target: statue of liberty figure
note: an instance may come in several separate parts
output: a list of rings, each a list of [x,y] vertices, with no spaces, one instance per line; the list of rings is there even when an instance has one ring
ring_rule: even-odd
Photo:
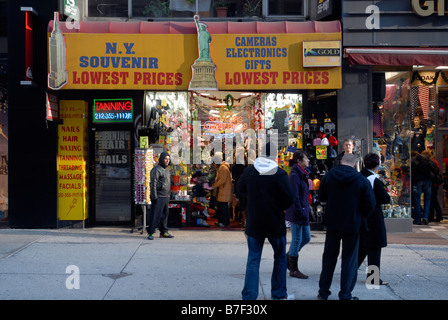
[[[210,50],[211,36],[207,29],[207,25],[199,22],[199,18],[197,14],[194,17],[195,24],[197,29],[197,33],[199,57],[197,58],[192,66],[192,78],[189,85],[189,90],[218,90],[217,82],[215,76],[215,71],[216,67],[211,58],[210,54]]]
[[[199,19],[198,15],[195,15],[194,18],[197,29],[198,37],[198,44],[199,56],[198,60],[208,61],[212,61],[211,57],[210,56],[210,44],[212,39],[210,34],[207,29],[207,25],[203,23],[199,23]]]

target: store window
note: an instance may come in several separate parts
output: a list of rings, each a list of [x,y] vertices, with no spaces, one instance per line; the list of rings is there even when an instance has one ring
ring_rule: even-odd
[[[447,129],[448,127],[448,116],[447,112],[448,106],[448,87],[439,87],[438,92],[438,128],[443,129]]]
[[[170,151],[171,161],[170,169],[172,177],[171,196],[172,200],[188,199],[187,187],[189,182],[188,179],[189,171],[188,167],[190,156],[190,132],[188,128],[188,120],[190,117],[190,113],[188,109],[188,97],[186,92],[146,92],[144,119],[144,127],[139,132],[139,148],[150,147],[152,151],[154,163],[157,163],[160,155],[163,151]]]
[[[440,221],[440,218],[443,214],[442,209],[446,209],[448,205],[448,197],[447,193],[448,187],[447,168],[448,160],[448,149],[447,144],[448,130],[446,110],[448,103],[448,78],[446,74],[445,67],[434,67],[414,66],[411,83],[411,127],[412,133],[411,147],[413,152],[418,152],[430,157],[440,171],[436,177],[432,176],[431,199],[428,222],[435,221]],[[422,192],[422,212],[425,213],[424,209],[424,192]],[[415,177],[413,169],[411,169],[411,176]]]
[[[87,3],[87,17],[106,17],[108,18],[113,17],[128,17],[129,12],[128,9],[128,0],[89,0]]]
[[[377,152],[381,159],[381,165],[379,169],[380,178],[385,184],[391,198],[391,203],[387,205],[383,205],[383,213],[386,218],[411,218],[411,183],[410,179],[411,163],[411,110],[415,101],[410,83],[410,72],[389,72],[385,74],[386,84],[384,101],[373,104],[373,136],[374,134],[373,152]]]
[[[87,0],[85,8],[86,12],[85,16],[92,18],[144,18],[148,19],[159,18],[192,18],[198,8],[200,16],[206,18],[210,17],[223,18],[259,18],[266,16],[271,18],[292,17],[302,18],[306,16],[306,0],[198,0],[197,6],[195,0]]]
[[[436,146],[436,150],[435,154],[441,170],[443,177],[443,187],[438,190],[442,195],[440,203],[444,209],[448,208],[448,121],[447,117],[448,99],[448,87],[443,86],[439,86],[438,89],[437,99],[438,105],[438,129],[434,135]]]
[[[218,167],[215,156],[222,152],[221,159],[230,165],[234,180],[246,165],[252,164],[259,155],[260,141],[266,141],[267,135],[273,133],[275,128],[279,133],[278,142],[278,156],[280,166],[287,168],[289,159],[294,151],[301,147],[302,141],[301,133],[302,127],[302,95],[298,94],[251,92],[217,91],[191,91],[189,92],[147,92],[146,97],[143,127],[138,130],[140,143],[139,147],[146,146],[152,149],[155,163],[161,151],[169,151],[172,162],[170,169],[172,177],[171,194],[171,202],[191,201],[191,217],[187,219],[194,226],[208,227],[211,220],[207,215],[216,209],[216,199],[213,194],[213,185]]]
[[[280,16],[305,16],[306,10],[305,6],[306,0],[269,0],[267,4],[267,15],[271,17]]]

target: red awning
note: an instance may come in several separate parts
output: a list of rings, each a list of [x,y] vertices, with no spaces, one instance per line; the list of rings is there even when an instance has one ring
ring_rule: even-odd
[[[431,66],[448,66],[448,48],[389,48],[346,48],[345,53],[348,57],[348,61],[349,65],[372,65],[395,66],[410,66],[414,65]]]
[[[287,33],[341,33],[341,25],[339,21],[307,21],[303,22],[291,21],[267,22],[259,21],[244,22],[225,21],[205,21],[209,31],[212,34],[264,34]],[[197,33],[194,21],[189,22],[169,21],[133,21],[129,22],[113,21],[80,21],[77,29],[74,24],[66,23],[60,23],[61,28],[64,33],[110,33],[133,34],[195,34]],[[52,19],[48,25],[48,32],[52,31],[54,23]]]

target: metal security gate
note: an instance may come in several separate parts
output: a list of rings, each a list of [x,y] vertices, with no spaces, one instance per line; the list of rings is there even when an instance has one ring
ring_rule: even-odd
[[[97,127],[94,132],[94,159],[93,163],[94,191],[94,219],[95,224],[102,224],[109,223],[113,224],[122,223],[130,223],[132,216],[132,167],[131,144],[132,135],[130,130],[101,130]]]

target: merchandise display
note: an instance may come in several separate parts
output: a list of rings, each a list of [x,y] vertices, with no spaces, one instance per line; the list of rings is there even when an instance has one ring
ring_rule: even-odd
[[[257,147],[257,142],[273,135],[277,129],[278,137],[278,164],[289,173],[292,154],[298,150],[306,150],[312,163],[308,169],[310,173],[310,191],[311,221],[320,226],[322,222],[324,207],[320,204],[317,193],[320,180],[332,166],[337,154],[336,124],[334,116],[323,113],[308,119],[304,118],[302,94],[227,92],[198,92],[192,91],[187,93],[171,92],[147,92],[143,125],[138,131],[138,141],[148,146],[152,153],[152,165],[155,165],[159,154],[165,150],[169,151],[171,158],[171,186],[170,209],[176,217],[169,217],[177,221],[179,212],[183,226],[204,227],[215,226],[210,222],[217,210],[216,191],[213,186],[218,166],[212,162],[213,153],[222,152],[226,163],[230,164],[234,182],[242,168],[253,163],[260,151]],[[141,161],[147,154],[141,149],[136,149],[135,179],[136,183],[135,194],[136,204],[150,203],[148,185],[146,185],[144,175],[148,169]],[[230,207],[236,221],[244,226],[244,217],[240,214],[235,194]],[[242,151],[237,161],[236,149]]]
[[[410,85],[409,80],[409,74],[405,72],[396,75],[387,79],[386,86],[385,98],[383,103],[374,104],[373,115],[374,141],[373,148],[373,152],[377,152],[380,156],[381,162],[379,169],[380,180],[384,183],[388,192],[391,197],[391,203],[387,205],[383,205],[383,215],[387,218],[411,218],[411,194],[410,171],[410,162],[413,128],[411,128],[411,117],[410,110],[415,101],[414,91]]]
[[[150,172],[154,165],[154,157],[152,149],[136,149],[134,157],[134,194],[135,198],[134,199],[136,204],[146,205],[151,203],[150,196]]]

